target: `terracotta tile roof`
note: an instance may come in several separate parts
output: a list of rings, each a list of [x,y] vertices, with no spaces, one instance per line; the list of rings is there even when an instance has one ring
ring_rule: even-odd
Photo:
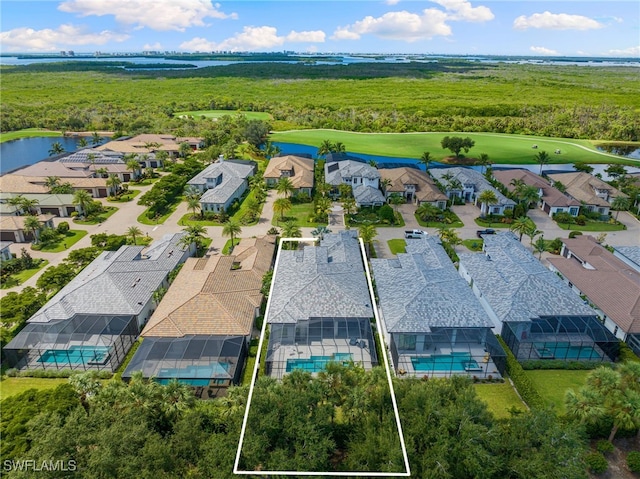
[[[640,274],[597,243],[593,237],[584,235],[571,239],[563,239],[563,243],[579,260],[575,258],[549,258],[550,262],[560,273],[586,296],[626,333],[640,333]],[[586,268],[582,263],[587,263]]]
[[[265,179],[270,178],[280,179],[281,175],[280,170],[293,170],[293,176],[289,177],[293,185],[296,189],[303,188],[312,188],[314,184],[314,160],[306,158],[290,155],[271,158],[263,175]]]
[[[423,202],[445,201],[449,198],[441,192],[427,173],[417,169],[408,167],[400,167],[402,168],[379,169],[381,180],[389,179],[391,182],[390,186],[386,188],[386,192],[397,193],[405,193],[405,185],[410,184],[416,185],[416,191],[415,195],[418,201]]]
[[[21,175],[27,177],[40,177],[45,178],[49,176],[59,176],[63,181],[68,178],[85,178],[91,176],[92,173],[85,170],[81,170],[68,168],[65,164],[58,161],[41,161],[39,162],[25,167],[15,172],[15,174]]]
[[[0,191],[4,193],[48,193],[49,190],[42,184],[38,184],[32,183],[33,178],[12,174],[8,174],[0,176]]]
[[[493,172],[493,176],[499,181],[505,185],[509,191],[514,191],[515,187],[510,183],[514,180],[522,180],[526,185],[533,186],[542,190],[542,198],[550,207],[558,207],[581,206],[580,202],[564,194],[543,178],[528,170],[524,169],[511,169],[507,170],[498,170]]]
[[[615,188],[596,177],[584,172],[573,172],[571,173],[560,173],[548,175],[551,180],[561,182],[566,188],[566,193],[580,202],[584,202],[588,205],[603,206],[603,207],[610,206],[610,203],[604,199],[596,195],[594,188],[604,190],[608,190],[608,194],[611,199],[618,196],[627,197],[626,195]]]
[[[24,229],[24,222],[27,216],[16,216],[0,215],[0,230],[5,231],[18,231]],[[45,215],[38,215],[37,217],[40,223],[45,223],[55,217],[55,215],[47,214]]]
[[[177,152],[181,143],[185,142],[192,143],[201,141],[200,139],[187,137],[188,138],[178,138],[169,134],[142,134],[131,138],[117,139],[106,143],[95,148],[97,150],[106,150],[125,153],[148,153],[160,150]],[[146,147],[150,144],[158,144],[161,146],[154,146]]]
[[[145,336],[162,337],[180,337],[193,334],[216,335],[239,335],[246,336],[251,334],[256,309],[262,302],[261,288],[263,275],[270,269],[275,249],[275,239],[272,235],[261,238],[243,239],[230,256],[215,256],[207,258],[189,258],[141,334]],[[231,269],[236,263],[240,263],[240,269]]]

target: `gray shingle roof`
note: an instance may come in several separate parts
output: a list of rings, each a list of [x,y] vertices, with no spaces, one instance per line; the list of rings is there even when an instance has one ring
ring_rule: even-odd
[[[385,203],[385,199],[383,193],[379,189],[369,186],[360,185],[353,189],[353,194],[357,205],[365,205],[363,206],[371,205],[377,203]]]
[[[326,235],[319,245],[306,246],[303,250],[281,250],[270,303],[268,322],[273,323],[292,323],[317,317],[370,318],[374,315],[364,271],[364,267],[356,231],[344,231],[339,233]]]
[[[538,317],[559,315],[572,316],[595,316],[595,311],[586,305],[557,275],[546,268],[520,243],[515,235],[510,232],[500,232],[494,235],[484,235],[485,254],[460,254],[460,267],[466,269],[473,280],[473,284],[477,287],[500,321],[529,321]]]
[[[437,239],[432,236],[423,239],[407,241],[406,253],[397,255],[397,259],[372,259],[371,262],[378,292],[379,304],[382,311],[386,329],[390,333],[408,333],[429,332],[436,327],[474,327],[487,328],[493,326],[491,321],[468,285],[460,276]]]
[[[210,165],[187,182],[190,185],[197,185],[206,186],[207,178],[215,178],[222,174],[223,178],[223,183],[228,178],[238,178],[245,179],[252,174],[254,168],[252,164],[241,164],[236,162],[224,161],[219,161]]]
[[[615,251],[620,255],[624,257],[625,261],[629,263],[633,263],[633,267],[638,271],[640,271],[640,246],[618,246],[614,247]]]
[[[380,174],[376,168],[366,163],[350,160],[343,160],[345,161],[331,162],[333,163],[327,162],[325,165],[325,180],[328,184],[335,185],[343,184],[343,178],[348,177],[361,177],[374,180],[373,179],[380,178]]]
[[[474,185],[476,195],[479,196],[484,190],[490,190],[494,192],[498,200],[497,204],[515,206],[515,202],[504,195],[490,184],[486,178],[479,172],[470,168],[458,167],[453,167],[449,168],[433,168],[428,171],[431,175],[446,187],[447,180],[442,177],[447,174],[452,175],[452,179],[458,179],[463,185],[468,184]]]
[[[82,271],[27,321],[29,322],[47,322],[68,319],[77,314],[124,315],[138,315],[171,270],[189,256],[178,244],[184,233],[166,235],[160,240],[155,242],[142,254],[144,246],[124,246],[114,252],[104,252]]]
[[[225,204],[228,200],[244,182],[244,178],[232,177],[223,177],[222,183],[213,188],[206,191],[200,198],[200,202],[204,203]]]

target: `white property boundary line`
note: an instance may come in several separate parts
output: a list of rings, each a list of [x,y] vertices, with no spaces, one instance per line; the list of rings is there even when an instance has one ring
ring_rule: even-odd
[[[248,475],[265,476],[272,475],[295,476],[328,476],[335,477],[339,476],[358,477],[411,477],[410,467],[394,390],[379,317],[374,295],[368,263],[363,241],[359,238],[360,249],[365,269],[366,276],[380,343],[393,405],[406,471],[397,473],[389,472],[346,472],[276,471],[247,471],[238,469],[239,462],[248,420],[248,415],[259,368],[263,345],[270,308],[274,284],[276,279],[282,245],[285,241],[304,242],[317,242],[319,238],[281,238],[279,246],[263,322],[256,360],[254,366],[245,412],[243,419],[239,443],[234,464],[233,473],[239,475]]]

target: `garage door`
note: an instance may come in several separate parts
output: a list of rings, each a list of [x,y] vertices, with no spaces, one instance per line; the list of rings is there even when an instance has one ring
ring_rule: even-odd
[[[48,207],[50,208],[43,207],[41,208],[42,214],[52,214],[56,216],[60,215],[59,214],[59,210],[58,208],[54,208]]]
[[[14,232],[4,231],[0,231],[0,240],[3,241],[10,241],[15,242],[16,238]]]

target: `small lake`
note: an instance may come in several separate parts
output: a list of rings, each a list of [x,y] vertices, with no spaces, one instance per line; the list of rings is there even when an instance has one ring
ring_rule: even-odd
[[[32,137],[30,138],[18,139],[0,143],[0,174],[4,174],[12,171],[41,161],[50,158],[49,151],[55,142],[59,142],[66,152],[72,152],[77,150],[80,137]],[[88,144],[91,145],[91,137],[86,137]]]

